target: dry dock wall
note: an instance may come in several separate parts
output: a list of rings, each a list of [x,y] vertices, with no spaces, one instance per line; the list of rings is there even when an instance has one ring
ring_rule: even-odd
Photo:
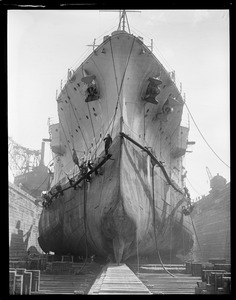
[[[34,198],[13,184],[9,182],[9,195],[8,199],[9,203],[9,256],[10,259],[21,259],[25,258],[28,254],[43,253],[38,243],[38,223],[42,208],[38,204],[37,206]]]
[[[231,244],[230,237],[230,182],[222,190],[214,192],[213,191],[194,204],[194,210],[192,215],[196,230],[200,246],[200,250],[195,236],[193,254],[195,260],[202,261],[208,261],[209,258],[219,258],[226,259],[227,262],[230,263],[230,242]]]

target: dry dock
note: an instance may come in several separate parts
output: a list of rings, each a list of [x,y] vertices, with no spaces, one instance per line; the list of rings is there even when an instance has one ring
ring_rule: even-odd
[[[10,294],[69,294],[110,295],[132,295],[173,294],[180,295],[189,294],[230,294],[231,288],[231,266],[228,264],[190,262],[185,264],[165,264],[165,271],[162,265],[158,264],[144,264],[140,265],[132,264],[118,264],[110,263],[105,265],[92,262],[85,264],[73,264],[73,268],[69,270],[65,270],[63,262],[56,262],[57,268],[51,271],[27,270],[24,268],[9,268],[9,288]],[[32,281],[27,279],[30,272],[40,274],[37,276],[32,276]],[[58,269],[58,263],[61,267]]]
[[[73,268],[72,272],[62,273],[58,272],[50,273],[42,271],[39,277],[38,288],[37,290],[33,290],[28,294],[78,294],[101,295],[123,295],[121,294],[132,295],[171,294],[194,294],[197,282],[201,282],[201,277],[185,273],[186,269],[183,265],[166,265],[167,269],[174,274],[175,277],[172,277],[164,271],[160,265],[141,265],[138,272],[137,269],[137,265],[132,265],[128,266],[124,264],[117,265],[117,264],[110,263],[104,266],[96,263],[88,263],[81,269],[76,263],[76,268]],[[24,291],[25,283],[22,281],[22,286]],[[17,269],[20,270],[25,270],[27,273],[26,269]]]

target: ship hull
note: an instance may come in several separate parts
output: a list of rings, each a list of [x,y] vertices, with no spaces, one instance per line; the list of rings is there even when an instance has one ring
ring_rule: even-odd
[[[78,157],[95,160],[104,156],[104,139],[107,133],[111,134],[113,141],[109,151],[112,155],[112,159],[107,161],[102,167],[101,175],[92,174],[91,183],[83,182],[76,190],[70,188],[57,198],[48,208],[43,210],[39,224],[40,245],[44,251],[52,251],[59,254],[90,255],[109,257],[117,262],[124,261],[136,255],[150,255],[159,253],[186,254],[193,245],[191,220],[182,214],[182,208],[186,201],[184,196],[170,185],[161,168],[154,164],[148,154],[120,136],[120,132],[125,133],[144,147],[148,147],[158,159],[165,162],[166,176],[182,189],[184,185],[184,177],[183,156],[186,149],[188,128],[180,127],[183,103],[181,94],[163,66],[141,40],[123,31],[117,31],[102,43],[82,64],[68,81],[57,99],[58,105],[59,124],[51,127],[51,147],[54,154],[54,178],[52,186],[59,184],[64,188],[70,186],[66,175],[74,178],[79,171],[72,158],[72,150],[76,150]],[[159,77],[162,82],[159,93],[153,103],[145,101],[150,81],[154,77]],[[90,78],[94,78],[100,99],[88,102],[85,82]],[[167,114],[163,112],[167,101],[174,113]]]
[[[112,160],[108,160],[103,166],[102,173],[97,175],[93,174],[89,183],[85,181],[75,190],[71,188],[55,199],[49,208],[43,211],[39,224],[39,232],[42,249],[47,252],[52,251],[58,254],[89,255],[96,255],[110,258],[118,262],[126,260],[131,257],[136,256],[138,251],[139,255],[155,255],[158,251],[165,255],[171,252],[173,256],[178,253],[187,254],[193,246],[190,218],[183,215],[181,209],[185,200],[182,195],[175,191],[170,186],[166,186],[164,193],[159,192],[163,189],[162,182],[158,179],[160,170],[150,164],[148,156],[117,135],[109,151],[112,155]],[[167,198],[167,193],[171,193],[170,204]],[[163,202],[162,196],[166,196]],[[157,242],[156,248],[155,238]]]

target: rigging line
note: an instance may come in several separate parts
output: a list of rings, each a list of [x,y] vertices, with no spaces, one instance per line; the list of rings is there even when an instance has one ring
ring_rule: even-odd
[[[104,86],[104,97],[106,100],[107,105],[105,105],[106,111],[106,113],[109,121],[108,103],[107,94],[106,83],[99,69],[99,68],[93,58],[92,56],[91,59],[93,62],[97,70],[97,71],[102,79]],[[101,108],[101,105],[98,101],[99,105],[99,108]],[[102,116],[101,114],[101,118],[102,120]]]
[[[92,128],[94,137],[95,144],[96,148],[95,153],[95,157],[96,159],[97,146],[96,137],[93,123],[91,114],[89,104],[87,101],[87,105],[90,118]]]
[[[117,25],[114,26],[107,30],[99,36],[95,39],[97,40],[103,36],[110,31],[117,27]],[[112,23],[113,23],[113,22],[112,21]]]
[[[65,88],[68,98],[70,104],[72,108],[72,110],[73,112],[78,125],[78,129],[79,128],[83,139],[85,143],[85,145],[87,149],[88,152],[88,147],[83,133],[80,125],[75,112],[73,106],[71,102],[71,100],[68,94],[68,92],[66,86],[65,87]]]
[[[200,251],[202,260],[203,258],[202,249],[201,248],[197,233],[195,227],[191,214],[190,212],[190,216],[192,224],[195,234]]]
[[[157,244],[156,232],[155,215],[155,201],[154,184],[154,169],[155,165],[152,165],[152,190],[153,206],[153,223],[154,233],[155,245],[157,252],[159,260],[163,268],[170,276],[175,277],[172,273],[167,270],[164,265],[161,258]]]
[[[139,245],[138,234],[139,230],[136,229],[136,252],[137,260],[137,264],[138,276],[139,274],[139,264],[140,266],[139,259]],[[140,199],[139,194],[138,192],[136,196],[138,207],[139,207],[138,214],[138,223],[136,224],[140,224]],[[138,182],[137,173],[138,172],[134,172],[135,176],[135,182]]]
[[[103,136],[97,146],[99,148],[103,140],[103,139],[106,135],[109,130],[110,127],[112,123],[113,118],[112,120],[111,118],[110,123],[107,128],[106,131],[105,131]],[[93,157],[93,156],[95,153],[91,156]]]
[[[185,241],[184,234],[184,230],[182,230],[182,234],[183,246],[183,256],[185,257],[186,256],[185,251]]]
[[[173,222],[173,218],[170,217],[170,263],[171,265],[172,255],[172,230]],[[170,192],[170,205],[173,206],[172,204],[171,189]],[[174,215],[173,216],[174,218]]]
[[[83,180],[84,188],[84,229],[85,233],[86,245],[86,260],[87,262],[88,252],[88,245],[87,230],[87,212],[86,208],[87,196],[87,192],[86,194],[87,188],[87,183],[86,179]]]
[[[161,64],[166,66],[165,68],[168,73],[167,68],[171,69],[170,70],[170,71],[174,71],[174,69],[168,62],[160,51],[155,45],[154,47],[152,48],[156,51],[158,59],[159,60]]]
[[[139,263],[140,265],[139,260],[139,250],[138,237],[137,230],[136,232],[136,237],[137,251],[137,262],[138,276],[139,274]]]
[[[150,37],[146,35],[142,32],[136,28],[132,25],[130,26],[133,32],[138,35],[141,34],[141,35],[146,37],[147,39],[151,40],[151,38]],[[136,31],[138,32],[135,32]]]
[[[119,91],[117,78],[116,67],[115,69],[114,55],[111,41],[111,37],[109,40],[110,44],[112,59],[113,67],[115,78],[116,86],[117,90],[117,94],[119,98]]]
[[[217,154],[209,144],[203,135],[195,121],[186,103],[186,100],[184,103],[191,117],[191,118],[193,121],[197,129],[201,136],[208,146],[212,151],[218,158],[221,162],[229,168],[231,167],[223,161]]]
[[[161,162],[159,161],[158,160],[153,154],[147,147],[144,147],[133,139],[131,138],[126,134],[122,132],[120,132],[120,136],[123,137],[124,137],[141,149],[147,153],[152,159],[152,160],[156,162],[157,165],[161,168],[162,172],[164,175],[169,185],[170,185],[177,191],[181,194],[183,195],[184,193],[173,181],[169,176],[165,168]]]
[[[124,80],[124,79],[127,69],[131,55],[134,43],[134,42],[136,38],[134,36],[130,51],[127,61],[123,76],[121,82],[120,88],[118,94],[117,104],[116,104],[114,117],[113,122],[111,134],[112,134],[114,126],[114,124],[116,116],[118,106],[120,98],[120,95],[122,88]],[[114,62],[114,57],[113,60]]]
[[[200,196],[202,196],[193,186],[187,177],[186,178],[187,180],[190,185],[196,193]]]
[[[87,263],[88,257],[88,248],[87,231],[87,222],[86,205],[86,187],[87,189],[86,179],[84,179],[84,198],[83,196],[84,200],[84,219],[83,217],[84,225],[84,233],[80,239],[81,240],[85,235],[85,245],[86,257],[84,262],[82,266],[79,270],[80,271],[76,271],[77,276],[84,268]]]
[[[72,140],[72,145],[74,149],[74,140],[73,135],[74,137],[73,132],[72,120],[71,111],[71,107],[69,107],[70,122],[70,126],[71,124],[70,129],[70,135],[72,139],[71,142]],[[66,118],[66,116],[64,110],[63,110],[65,117]],[[66,120],[67,126],[68,126],[67,118]]]
[[[174,69],[172,67],[165,58],[157,47],[154,44],[153,49],[160,54],[157,56],[160,56],[161,60],[163,60],[163,63],[165,63],[167,67],[171,69],[173,71]],[[132,26],[130,27],[136,30],[132,30],[138,35],[141,34],[141,35],[146,37],[149,41],[150,40],[152,39],[140,31],[136,28]],[[163,65],[161,61],[158,61],[162,64],[160,65]],[[149,46],[144,45],[147,47]],[[136,31],[138,32],[135,32]]]
[[[87,47],[77,60],[73,63],[69,69],[72,70],[73,70],[74,67],[79,64],[79,63],[82,59],[87,53],[87,51],[88,53],[90,49],[88,48]]]

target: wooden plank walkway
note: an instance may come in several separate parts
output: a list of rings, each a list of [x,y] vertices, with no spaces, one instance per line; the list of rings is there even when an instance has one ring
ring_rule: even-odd
[[[147,294],[151,295],[152,294],[149,290],[135,274],[131,270],[127,265],[123,264],[119,265],[109,263],[111,264],[106,265],[98,276],[90,290],[88,294],[96,295],[97,294],[136,294],[134,295],[141,294]]]

